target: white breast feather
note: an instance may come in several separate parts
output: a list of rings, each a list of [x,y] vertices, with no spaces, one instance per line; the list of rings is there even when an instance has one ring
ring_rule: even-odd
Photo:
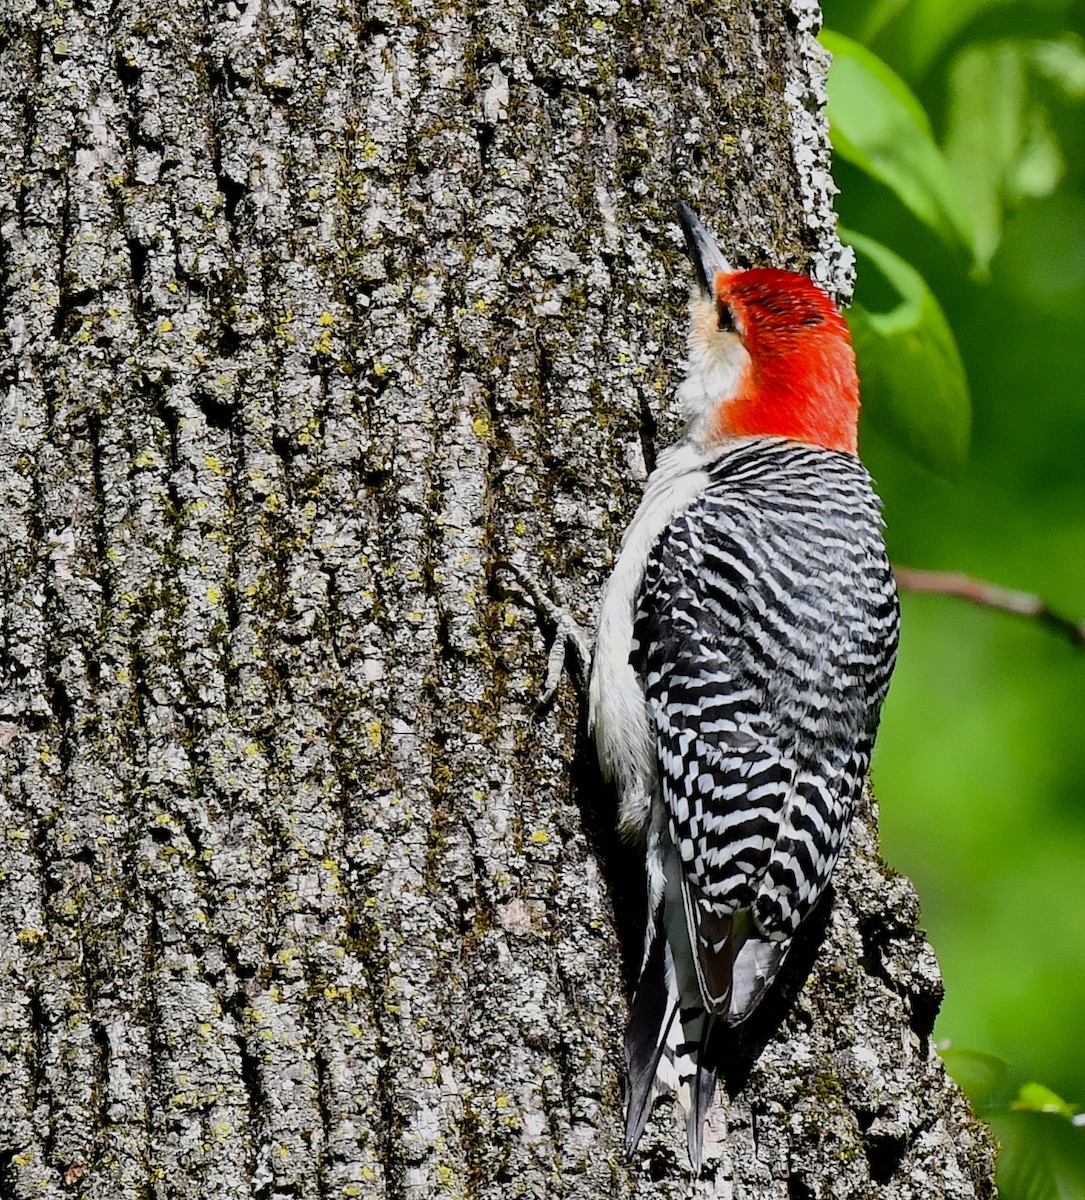
[[[589,726],[595,738],[600,762],[605,775],[614,781],[620,798],[619,826],[629,836],[643,837],[656,787],[656,742],[642,687],[629,661],[633,632],[634,605],[651,548],[675,513],[688,506],[707,485],[709,478],[704,468],[717,454],[683,441],[665,451],[648,482],[642,502],[624,536],[619,556],[603,595],[589,693]]]

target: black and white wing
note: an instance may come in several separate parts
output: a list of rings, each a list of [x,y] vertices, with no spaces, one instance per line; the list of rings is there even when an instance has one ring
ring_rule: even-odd
[[[659,787],[680,869],[682,892],[697,978],[706,1008],[733,1023],[747,1016],[772,981],[794,932],[823,893],[843,844],[863,782],[896,651],[898,618],[896,592],[881,536],[880,509],[864,467],[851,455],[774,439],[757,439],[727,452],[712,468],[710,484],[695,502],[675,515],[654,546],[636,602],[631,662],[643,684],[657,736]]]

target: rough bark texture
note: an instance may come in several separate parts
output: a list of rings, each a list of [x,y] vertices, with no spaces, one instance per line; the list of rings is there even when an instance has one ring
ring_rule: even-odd
[[[612,804],[578,745],[575,697],[567,688],[552,712],[534,710],[545,657],[535,620],[494,562],[511,557],[562,581],[586,622],[669,409],[688,279],[669,206],[677,191],[698,204],[737,261],[806,266],[839,292],[849,269],[832,232],[815,11],[806,0],[551,3],[303,0],[4,0],[0,12],[0,389],[0,1197],[176,1197],[971,1197],[991,1194],[991,1144],[945,1076],[929,1040],[941,986],[908,883],[880,866],[868,810],[838,878],[838,902],[795,967],[790,991],[734,1054],[725,1137],[716,1129],[703,1178],[692,1182],[670,1108],[662,1106],[634,1163],[622,1157],[620,1041],[638,932],[638,865],[612,836]]]

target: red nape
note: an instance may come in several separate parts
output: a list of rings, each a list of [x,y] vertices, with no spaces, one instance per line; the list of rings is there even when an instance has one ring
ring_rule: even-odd
[[[717,278],[717,297],[730,307],[752,362],[738,396],[720,409],[718,433],[723,436],[780,436],[855,454],[860,392],[848,327],[830,297],[803,275],[770,268],[760,268]]]

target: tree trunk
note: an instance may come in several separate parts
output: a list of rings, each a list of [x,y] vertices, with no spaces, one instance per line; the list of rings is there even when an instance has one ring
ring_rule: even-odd
[[[662,1104],[633,1163],[623,1157],[620,1046],[639,938],[640,866],[613,834],[613,806],[580,744],[574,691],[535,711],[546,658],[536,623],[501,558],[561,581],[586,623],[670,409],[689,279],[671,209],[676,194],[697,203],[734,259],[808,268],[838,293],[848,288],[848,263],[834,237],[813,0],[548,4],[297,0],[5,0],[0,15],[2,311],[0,454],[0,870],[0,1197],[604,1197],[967,1197],[991,1195],[992,1147],[932,1052],[930,1034],[941,986],[908,883],[881,868],[869,808],[837,877],[837,897],[771,1012],[737,1047],[702,1179],[692,1182],[671,1107]]]

